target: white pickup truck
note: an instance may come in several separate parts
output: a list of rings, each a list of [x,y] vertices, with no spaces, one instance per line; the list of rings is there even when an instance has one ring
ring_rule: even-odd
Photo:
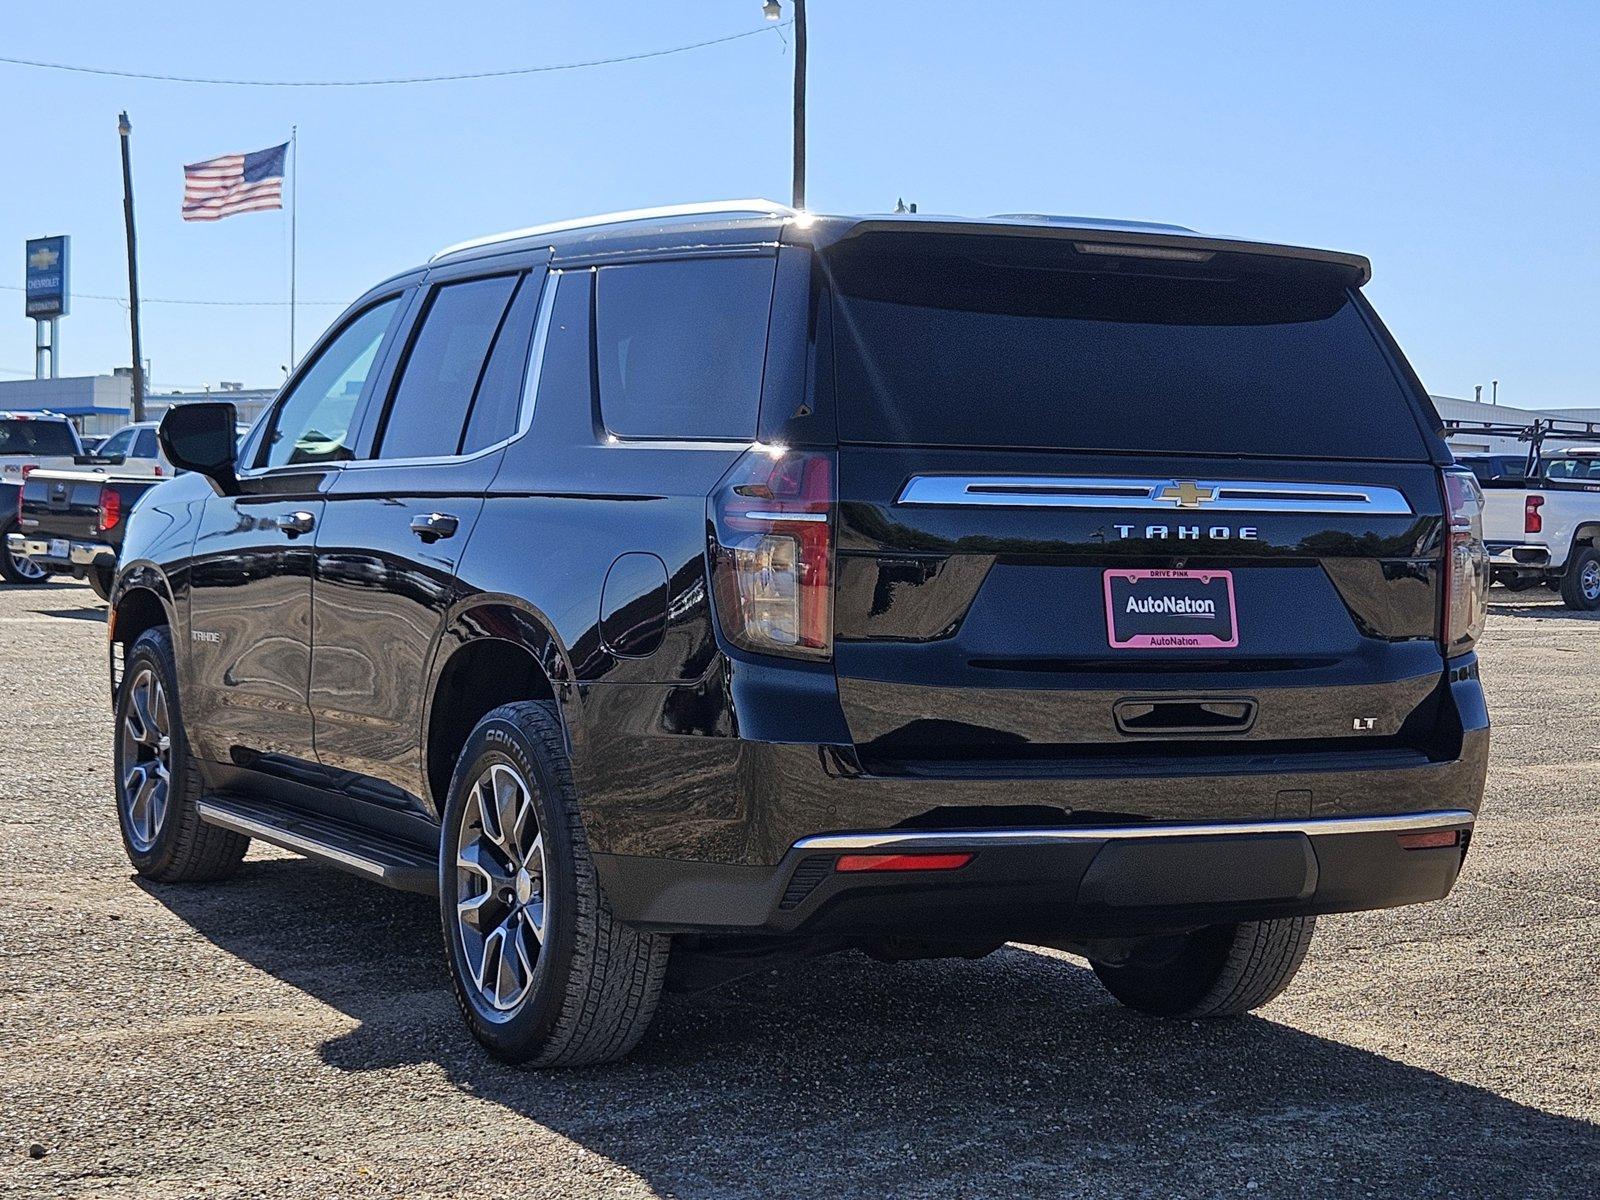
[[[1555,449],[1541,449],[1531,456],[1532,470],[1512,472],[1495,465],[1501,456],[1463,456],[1458,460],[1475,471],[1485,494],[1483,533],[1489,554],[1493,581],[1518,591],[1541,583],[1559,593],[1567,607],[1584,611],[1600,610],[1600,444],[1581,444]]]
[[[71,469],[84,450],[75,428],[66,417],[52,413],[0,411],[0,484],[20,484],[25,475],[35,469]]]

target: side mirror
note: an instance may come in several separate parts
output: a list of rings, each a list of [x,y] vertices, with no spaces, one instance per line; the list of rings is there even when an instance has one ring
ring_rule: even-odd
[[[236,412],[234,404],[222,402],[194,402],[174,405],[164,415],[158,430],[159,441],[167,458],[177,469],[192,471],[207,477],[220,495],[237,495],[239,490],[236,474]]]

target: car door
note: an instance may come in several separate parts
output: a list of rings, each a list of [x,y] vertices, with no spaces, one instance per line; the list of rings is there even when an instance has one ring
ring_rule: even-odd
[[[345,468],[329,490],[316,544],[310,696],[319,760],[353,799],[428,814],[421,782],[423,689],[428,663],[456,591],[456,569],[506,446],[524,427],[523,393],[528,354],[544,275],[543,268],[429,281],[382,403],[371,404],[362,437],[369,450]]]
[[[351,451],[360,418],[408,296],[402,288],[366,302],[319,346],[276,403],[262,431],[247,441],[238,470],[238,495],[207,498],[189,569],[189,670],[183,698],[186,730],[200,758],[269,771],[274,761],[314,763],[313,728],[307,697],[310,673],[313,545],[328,491]]]

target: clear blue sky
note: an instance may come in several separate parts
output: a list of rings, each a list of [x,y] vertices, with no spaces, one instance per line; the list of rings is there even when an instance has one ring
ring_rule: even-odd
[[[810,203],[818,211],[886,210],[901,195],[934,212],[1046,211],[1170,220],[1209,230],[1363,251],[1376,265],[1370,292],[1432,391],[1461,395],[1498,376],[1502,401],[1532,406],[1600,404],[1600,4],[1574,3],[979,3],[811,1]],[[300,297],[341,302],[454,240],[547,219],[688,199],[788,195],[790,46],[774,32],[753,38],[652,61],[493,81],[368,89],[239,89],[108,79],[0,65],[0,284],[20,286],[25,237],[71,233],[75,292],[125,295],[116,112],[132,116],[144,296],[283,301],[288,293],[286,215],[246,214],[208,226],[179,221],[183,162],[270,146],[300,126]],[[0,54],[143,71],[274,78],[348,78],[484,70],[646,51],[762,26],[759,0],[598,3],[486,0],[460,6],[369,0],[211,6],[62,2],[52,6],[8,5],[0,20]],[[144,344],[157,386],[276,382],[287,355],[287,310],[148,304]],[[64,373],[100,373],[128,360],[125,309],[82,297],[62,324]],[[0,291],[0,378],[32,369],[32,329],[17,291]],[[302,348],[339,309],[303,308]]]

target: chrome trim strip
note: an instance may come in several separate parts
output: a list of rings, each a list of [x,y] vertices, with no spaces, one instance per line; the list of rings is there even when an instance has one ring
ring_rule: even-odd
[[[384,458],[351,459],[340,464],[343,468],[359,470],[401,466],[414,466],[463,463],[494,453],[507,447],[525,436],[531,427],[534,405],[557,288],[563,272],[558,269],[547,270],[541,295],[522,393],[519,399],[519,414],[517,429],[505,438],[467,454]]]
[[[828,521],[829,517],[827,513],[807,512],[749,511],[738,515],[743,518],[765,521],[780,522],[812,522],[819,523]]]
[[[798,840],[792,848],[799,851],[859,851],[917,849],[952,849],[988,845],[1022,846],[1091,843],[1113,840],[1176,839],[1217,836],[1298,833],[1315,836],[1412,831],[1475,825],[1475,815],[1465,810],[1442,810],[1422,813],[1358,817],[1334,817],[1267,821],[1103,826],[1099,827],[919,831],[903,830],[815,835]]]
[[[260,821],[215,804],[203,798],[196,801],[197,814],[204,822],[273,844],[311,858],[330,861],[370,878],[383,881],[388,873],[383,864],[266,822]]]
[[[951,476],[917,475],[909,479],[894,503],[907,506],[1014,507],[1117,509],[1202,514],[1244,512],[1385,515],[1412,515],[1413,509],[1400,490],[1385,486],[1256,481],[1042,476]]]

